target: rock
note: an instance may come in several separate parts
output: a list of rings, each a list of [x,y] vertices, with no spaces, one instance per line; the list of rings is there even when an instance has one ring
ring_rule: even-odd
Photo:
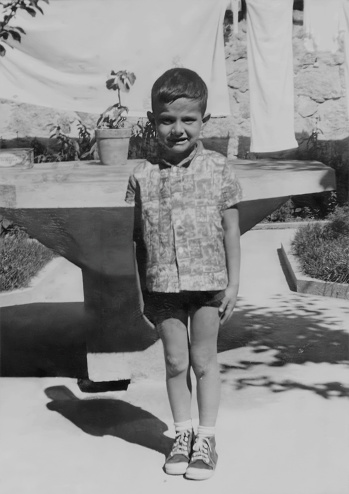
[[[248,80],[247,61],[244,59],[239,59],[231,64],[227,71],[228,75],[228,87],[232,89],[237,89],[241,92],[246,92],[249,87]]]
[[[239,108],[241,117],[244,122],[250,119],[250,94],[247,90],[247,92],[241,93],[239,95]]]
[[[298,112],[295,112],[295,131],[298,142],[299,142],[299,136],[301,136],[301,140],[307,140],[311,134],[313,129],[316,128],[316,115],[306,118],[302,117]]]
[[[313,115],[317,112],[318,106],[316,102],[307,96],[299,96],[296,102],[295,108],[298,113],[303,117],[308,117]]]
[[[203,128],[202,132],[202,136],[205,138],[213,137],[222,138],[229,136],[229,122],[228,117],[221,117],[223,118],[216,117],[212,117]]]
[[[330,67],[344,64],[345,59],[344,50],[342,49],[334,53],[330,53],[324,52],[318,54],[318,60],[326,65]]]
[[[309,66],[312,67],[316,68],[317,57],[315,53],[311,52],[304,53],[304,49],[295,55],[295,61],[298,67],[298,70],[309,67]]]
[[[295,78],[295,93],[300,96],[307,96],[318,103],[321,103],[328,99],[339,98],[345,97],[342,89],[339,76],[339,71],[337,67],[333,67],[332,69],[325,65],[320,65],[315,71],[308,68],[300,71]]]
[[[322,132],[320,139],[327,140],[338,140],[345,139],[348,135],[348,127],[346,107],[341,99],[335,100],[328,100],[321,104],[318,108],[319,121],[318,125]]]
[[[247,44],[246,40],[243,40],[235,39],[227,46],[226,47],[226,58],[230,61],[234,62],[240,59],[246,59],[247,57]]]

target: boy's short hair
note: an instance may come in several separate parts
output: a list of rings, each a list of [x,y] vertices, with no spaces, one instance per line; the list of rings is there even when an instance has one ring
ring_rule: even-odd
[[[157,79],[153,85],[151,93],[152,108],[153,112],[159,104],[168,104],[180,98],[186,98],[199,101],[202,114],[204,116],[207,107],[208,91],[206,84],[200,76],[195,72],[189,69],[183,68],[174,68],[168,70]]]

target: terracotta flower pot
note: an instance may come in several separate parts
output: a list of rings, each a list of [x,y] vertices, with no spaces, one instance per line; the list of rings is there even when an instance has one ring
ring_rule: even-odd
[[[122,165],[126,164],[128,154],[129,142],[131,134],[131,128],[121,128],[119,129],[96,129],[95,133],[96,137],[98,153],[102,165]]]

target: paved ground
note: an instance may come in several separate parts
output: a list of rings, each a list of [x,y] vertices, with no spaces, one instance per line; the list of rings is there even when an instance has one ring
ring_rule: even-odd
[[[173,434],[172,421],[165,393],[161,346],[158,342],[144,352],[132,355],[133,381],[127,391],[93,395],[81,393],[76,383],[75,373],[83,367],[81,328],[68,335],[57,329],[58,308],[64,309],[67,318],[81,307],[82,294],[81,276],[79,270],[62,259],[47,268],[46,276],[36,281],[34,288],[0,297],[2,308],[1,331],[3,375],[0,381],[0,494],[85,494],[125,492],[198,493],[211,492],[249,494],[347,494],[349,487],[349,339],[349,303],[343,300],[296,294],[289,289],[277,252],[281,242],[293,235],[292,230],[254,230],[242,236],[243,258],[240,297],[234,316],[235,332],[222,330],[219,341],[219,356],[222,378],[222,400],[217,430],[219,462],[215,476],[207,482],[190,482],[182,478],[165,476],[161,468]],[[29,309],[45,307],[52,306],[52,319],[42,329],[39,315],[37,332]],[[66,377],[51,377],[57,369]]]

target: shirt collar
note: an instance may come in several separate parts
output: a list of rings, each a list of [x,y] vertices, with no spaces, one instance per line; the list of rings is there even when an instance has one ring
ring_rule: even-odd
[[[198,141],[195,147],[191,153],[185,158],[180,162],[178,164],[174,164],[170,163],[163,158],[160,157],[159,162],[159,164],[169,167],[176,167],[180,168],[183,167],[188,167],[197,155],[201,153],[203,149],[203,145],[201,141]]]

